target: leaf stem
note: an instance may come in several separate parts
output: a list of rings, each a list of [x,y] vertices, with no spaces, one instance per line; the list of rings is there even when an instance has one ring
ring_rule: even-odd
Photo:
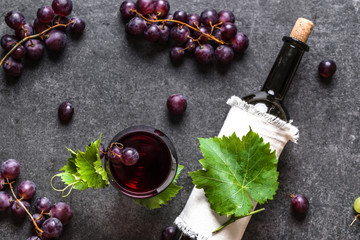
[[[64,188],[62,189],[58,189],[53,186],[53,180],[56,176],[57,177],[61,175],[61,173],[57,174],[56,174],[52,177],[50,182],[51,186],[53,189],[54,190],[62,193],[61,196],[65,198],[65,197],[69,196],[76,183],[80,182],[79,180],[72,183],[68,185]],[[69,191],[65,196],[64,194],[65,190],[70,187],[71,187]]]

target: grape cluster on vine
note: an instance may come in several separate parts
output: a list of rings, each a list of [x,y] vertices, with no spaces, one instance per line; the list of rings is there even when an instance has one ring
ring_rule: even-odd
[[[36,187],[35,183],[29,180],[26,180],[20,183],[17,188],[17,196],[15,193],[13,185],[16,182],[14,181],[20,174],[20,165],[18,161],[13,159],[9,159],[2,164],[0,178],[0,212],[3,212],[10,208],[13,216],[19,219],[24,218],[27,214],[30,218],[30,221],[33,226],[37,236],[28,237],[28,240],[35,240],[58,239],[61,235],[64,225],[67,225],[73,217],[73,211],[70,205],[63,202],[59,202],[52,205],[49,199],[45,197],[38,198],[35,200],[34,207],[37,213],[31,214],[30,211],[30,203],[27,201],[34,197],[36,192]],[[7,185],[9,185],[12,196],[2,189]]]
[[[120,12],[123,18],[129,20],[126,24],[126,30],[129,34],[136,35],[144,35],[145,39],[154,42],[166,44],[171,38],[175,43],[170,52],[171,60],[180,60],[185,57],[185,52],[192,53],[199,63],[206,64],[212,62],[215,57],[218,62],[224,64],[229,64],[233,59],[235,53],[242,53],[248,48],[249,40],[247,36],[242,32],[238,32],[235,23],[235,16],[231,11],[225,10],[218,12],[213,9],[206,9],[200,15],[196,14],[189,14],[184,11],[177,11],[172,14],[170,12],[170,3],[166,0],[137,0],[137,2],[125,1],[120,5]]]
[[[46,46],[47,49],[52,52],[60,52],[65,48],[67,41],[66,29],[69,25],[71,32],[78,35],[83,33],[85,27],[85,23],[80,17],[74,17],[68,20],[67,16],[72,12],[73,5],[71,0],[53,0],[52,6],[43,6],[38,9],[36,18],[33,25],[27,22],[23,14],[18,11],[11,11],[6,14],[5,19],[6,24],[12,29],[15,30],[14,35],[6,34],[1,37],[1,46],[6,53],[5,57],[0,61],[0,67],[2,64],[6,74],[16,77],[21,75],[24,66],[23,61],[26,56],[30,60],[38,60],[42,58]]]

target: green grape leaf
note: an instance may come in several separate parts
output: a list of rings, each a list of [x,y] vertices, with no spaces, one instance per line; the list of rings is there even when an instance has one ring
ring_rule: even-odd
[[[275,151],[271,151],[269,142],[265,144],[262,138],[250,129],[248,133],[240,139],[233,133],[230,137],[214,138],[199,138],[200,146],[204,159],[199,160],[204,169],[189,173],[193,181],[197,188],[203,189],[212,209],[220,215],[225,215],[235,217],[239,217],[249,215],[253,207],[252,199],[261,204],[273,199],[278,187],[278,174],[277,167],[278,159],[276,158]]]
[[[137,199],[135,200],[138,204],[143,206],[149,209],[153,209],[160,208],[162,204],[163,205],[167,204],[167,202],[177,195],[177,194],[182,188],[182,186],[178,186],[176,185],[176,181],[181,171],[184,167],[185,166],[179,165],[178,164],[177,172],[175,177],[172,183],[161,193],[153,197],[145,199]]]

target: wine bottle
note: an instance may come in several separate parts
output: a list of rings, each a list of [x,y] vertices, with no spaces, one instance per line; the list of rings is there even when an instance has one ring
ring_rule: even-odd
[[[260,92],[246,96],[242,99],[250,104],[255,106],[255,108],[261,112],[268,113],[288,122],[290,118],[288,112],[282,103],[299,65],[304,53],[309,50],[309,46],[306,43],[309,36],[313,28],[313,23],[307,19],[299,18],[295,24],[290,36],[284,36],[283,39],[284,43]]]

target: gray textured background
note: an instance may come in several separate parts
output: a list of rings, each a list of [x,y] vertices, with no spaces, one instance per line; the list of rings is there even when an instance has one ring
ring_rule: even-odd
[[[300,1],[274,0],[170,1],[172,11],[182,10],[199,13],[206,8],[229,9],[234,11],[238,28],[249,36],[250,46],[243,56],[238,56],[234,62],[226,68],[215,65],[208,67],[197,66],[194,58],[188,58],[180,65],[173,65],[169,58],[169,48],[149,43],[144,40],[127,36],[118,13],[121,1],[107,0],[75,0],[73,14],[86,19],[87,31],[81,39],[69,39],[66,50],[59,56],[46,54],[40,63],[27,63],[22,77],[16,81],[7,77],[0,70],[0,163],[11,157],[21,162],[22,172],[19,181],[31,178],[37,185],[37,197],[47,196],[53,203],[64,200],[50,188],[49,180],[65,162],[69,155],[64,146],[72,148],[82,148],[103,133],[103,142],[107,144],[116,133],[131,125],[145,124],[161,129],[172,139],[178,151],[179,162],[186,167],[178,182],[185,187],[176,198],[160,210],[150,211],[135,204],[133,200],[123,196],[112,188],[72,193],[65,201],[71,204],[75,212],[72,222],[66,227],[61,239],[87,240],[92,239],[142,240],[159,239],[162,228],[172,223],[183,207],[192,189],[191,178],[184,173],[198,169],[201,155],[198,149],[197,137],[211,137],[217,135],[229,108],[225,103],[228,97],[235,95],[243,96],[260,89],[282,44],[281,37],[289,34],[297,17],[305,17],[314,21],[315,29],[308,43],[311,49],[304,57],[287,97],[285,103],[301,134],[298,144],[289,143],[281,156],[279,166],[279,188],[274,200],[264,205],[266,211],[256,215],[252,218],[243,239],[360,239],[360,221],[349,227],[354,215],[352,205],[359,192],[360,139],[359,134],[359,44],[359,0]],[[32,234],[29,222],[14,222],[9,211],[0,215],[0,239],[25,239]],[[51,0],[1,0],[0,5],[0,16],[1,20],[9,10],[18,9],[32,22],[38,7],[44,4],[51,4]],[[180,92],[188,98],[188,110],[182,119],[174,120],[168,116],[165,104],[168,95]],[[305,194],[309,198],[311,206],[305,219],[298,219],[291,214],[289,192]],[[326,57],[336,61],[338,70],[330,85],[320,82],[317,71],[318,63]],[[60,124],[57,117],[57,108],[64,99],[72,102],[75,108],[74,118],[68,126]],[[1,35],[12,32],[2,20],[0,26]]]

